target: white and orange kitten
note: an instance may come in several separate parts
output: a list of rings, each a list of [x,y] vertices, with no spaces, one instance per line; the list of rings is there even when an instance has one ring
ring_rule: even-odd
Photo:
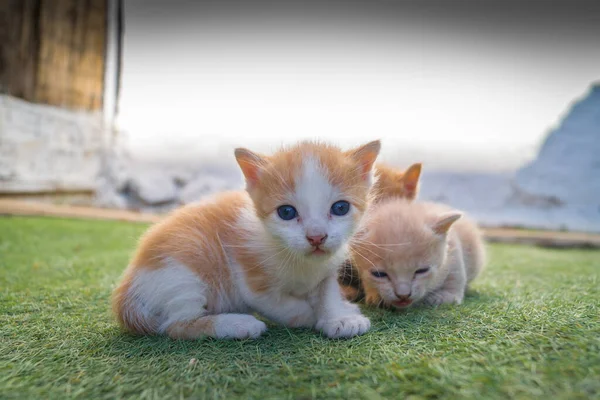
[[[303,142],[267,156],[257,154],[245,149],[237,149],[234,154],[246,180],[246,191],[225,193],[206,201],[179,209],[145,233],[113,296],[113,308],[120,323],[128,331],[140,334],[166,334],[172,338],[193,339],[205,336],[238,339],[259,337],[266,329],[266,325],[251,314],[256,312],[271,320],[290,327],[314,328],[330,338],[349,337],[365,333],[370,327],[370,321],[361,314],[359,308],[343,299],[337,281],[338,268],[347,256],[349,240],[356,229],[369,202],[368,194],[373,180],[373,165],[381,148],[378,140],[345,152],[334,146],[319,143]]]
[[[391,199],[380,204],[372,210],[365,224],[365,229],[359,245],[355,246],[355,261],[364,290],[365,299],[368,304],[390,307],[403,308],[419,302],[431,305],[450,303],[461,304],[467,286],[479,273],[483,267],[485,259],[485,251],[483,241],[476,224],[465,217],[460,213],[440,204],[411,202],[403,199]]]

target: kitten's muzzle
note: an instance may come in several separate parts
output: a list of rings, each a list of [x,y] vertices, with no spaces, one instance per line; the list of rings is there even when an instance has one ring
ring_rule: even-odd
[[[398,300],[391,303],[396,307],[401,308],[402,308],[410,306],[412,304],[412,300],[408,298],[403,300]]]
[[[408,295],[400,295],[396,294],[397,300],[397,301],[402,302],[410,301],[411,292],[410,291]]]
[[[397,300],[393,301],[392,304],[397,307],[404,308],[402,307],[407,307],[412,304],[412,299],[410,299],[411,292],[407,295],[400,295],[396,294]]]
[[[412,288],[410,284],[410,283],[403,281],[397,281],[399,282],[395,282],[394,289],[394,294],[400,301],[407,300],[409,299],[412,293]]]
[[[308,236],[307,234],[306,238],[310,245],[318,247],[325,243],[326,240],[328,236],[329,235],[325,234],[323,235],[318,235]]]

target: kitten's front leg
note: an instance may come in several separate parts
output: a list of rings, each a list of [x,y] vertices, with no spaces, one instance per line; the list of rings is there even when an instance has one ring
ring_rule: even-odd
[[[462,269],[455,268],[453,272],[449,274],[441,288],[434,291],[425,296],[423,302],[431,306],[438,306],[442,304],[461,304],[464,296],[465,296],[465,289],[467,285],[465,275]]]
[[[423,301],[424,303],[432,306],[437,306],[443,304],[461,304],[463,300],[466,287],[466,276],[464,266],[461,261],[455,261],[455,263],[449,264],[450,272],[446,278],[442,286],[424,297]]]
[[[343,299],[341,291],[336,276],[332,275],[325,279],[319,286],[316,293],[312,298],[312,303],[317,315],[317,321],[315,328],[320,331],[326,336],[330,338],[347,338],[363,334],[368,331],[370,327],[370,320],[362,315],[358,306]]]
[[[316,315],[312,306],[305,300],[290,296],[278,293],[256,296],[251,302],[251,307],[261,314],[270,319],[283,325],[296,328],[303,327],[312,328],[316,322]]]
[[[423,301],[424,303],[431,306],[438,306],[444,304],[461,304],[464,296],[463,292],[457,293],[443,289],[427,294]]]

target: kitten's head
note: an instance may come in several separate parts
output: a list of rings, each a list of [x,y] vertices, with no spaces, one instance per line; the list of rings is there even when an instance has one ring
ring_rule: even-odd
[[[411,200],[415,199],[418,193],[418,186],[422,165],[416,162],[403,172],[396,169],[380,163],[375,167],[377,180],[373,187],[373,191],[375,196],[375,201],[378,202],[391,198],[403,198]]]
[[[415,203],[411,204],[405,200],[398,200],[385,203],[378,207],[369,220],[364,236],[355,246],[356,261],[363,272],[364,286],[376,290],[385,305],[399,308],[406,307],[420,300],[439,283],[439,268],[445,263],[448,250],[448,233],[452,224],[460,218],[461,214],[455,211],[442,212],[428,209],[426,205]]]
[[[373,166],[380,149],[380,141],[375,141],[345,152],[334,146],[316,142],[303,142],[281,150],[270,156],[261,155],[245,149],[236,149],[235,155],[246,180],[246,188],[254,203],[257,214],[270,234],[285,247],[291,250],[298,255],[312,257],[326,257],[334,254],[344,246],[355,230],[369,202],[369,192],[373,179]]]

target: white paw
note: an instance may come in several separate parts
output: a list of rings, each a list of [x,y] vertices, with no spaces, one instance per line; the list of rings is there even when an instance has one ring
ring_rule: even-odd
[[[431,306],[438,306],[444,304],[462,304],[462,296],[457,295],[453,293],[447,292],[434,292],[427,295],[424,301],[427,304]]]
[[[370,327],[370,320],[362,315],[352,315],[331,319],[322,319],[317,322],[316,329],[322,332],[327,338],[348,338],[366,333]]]
[[[216,338],[225,339],[253,339],[258,338],[261,334],[265,332],[267,328],[265,323],[255,318],[254,316],[245,314],[222,314],[216,316],[214,324],[215,336]]]

